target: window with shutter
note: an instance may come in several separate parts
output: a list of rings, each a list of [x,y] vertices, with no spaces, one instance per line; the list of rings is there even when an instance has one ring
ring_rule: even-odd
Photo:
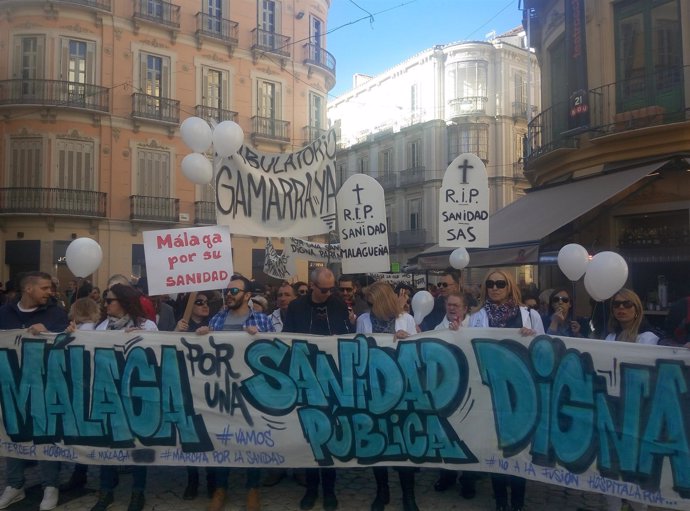
[[[43,186],[43,140],[38,137],[12,137],[10,140],[10,158],[8,176],[8,187],[18,187],[39,188]]]
[[[97,189],[93,166],[94,164],[94,142],[88,141],[65,139],[60,138],[56,140],[56,151],[57,165],[55,179],[56,187],[65,189],[93,191]]]
[[[165,151],[152,150],[146,149],[138,149],[137,164],[136,194],[139,195],[153,197],[171,197],[171,180],[170,153]]]

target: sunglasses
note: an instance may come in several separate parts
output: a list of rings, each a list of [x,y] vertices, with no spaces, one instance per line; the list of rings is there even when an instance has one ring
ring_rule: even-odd
[[[112,303],[118,301],[118,299],[116,298],[105,298],[105,301],[108,305]]]
[[[495,287],[499,289],[503,289],[507,287],[507,281],[503,280],[485,280],[485,285],[487,289],[491,289]]]
[[[232,287],[234,288],[229,288],[227,291],[231,296],[235,296],[241,292],[244,292],[244,290],[236,287]]]
[[[337,289],[334,287],[330,287],[324,288],[317,286],[313,286],[317,289],[322,293],[324,294],[328,294],[333,292]]]
[[[439,282],[437,285],[438,288],[445,288],[449,286],[449,284],[445,282]]]
[[[351,287],[341,287],[339,288],[341,292],[351,292],[355,289]]]
[[[556,296],[552,298],[552,303],[557,303],[559,302],[566,303],[566,304],[570,302],[570,297]]]
[[[613,309],[619,308],[622,307],[626,309],[630,309],[630,308],[634,307],[634,305],[632,301],[628,300],[622,300],[624,301],[617,300],[613,300],[611,303]]]
[[[208,304],[208,300],[198,299],[194,301],[194,305],[201,306],[209,305]]]

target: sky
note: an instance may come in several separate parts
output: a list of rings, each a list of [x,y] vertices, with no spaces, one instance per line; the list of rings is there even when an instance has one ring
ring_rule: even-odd
[[[332,99],[352,89],[352,74],[359,73],[375,76],[420,52],[436,45],[469,40],[487,40],[486,34],[495,31],[498,35],[521,25],[522,13],[518,9],[520,0],[332,0],[328,16],[327,50],[336,58],[336,85],[328,94]]]

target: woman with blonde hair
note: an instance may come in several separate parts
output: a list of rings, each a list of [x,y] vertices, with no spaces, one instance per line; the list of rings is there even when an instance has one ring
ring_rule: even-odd
[[[389,283],[378,281],[365,288],[364,293],[365,298],[370,308],[370,312],[361,314],[357,319],[357,333],[382,333],[393,334],[394,341],[405,338],[416,333],[416,327],[414,319],[411,315],[403,311],[403,305]],[[419,511],[415,500],[414,487],[415,467],[397,467],[402,493],[403,511]],[[370,507],[371,511],[382,511],[390,501],[390,492],[388,484],[388,469],[384,466],[373,467],[377,488],[375,498]]]
[[[544,328],[542,320],[538,312],[521,305],[521,293],[512,275],[500,269],[488,271],[481,290],[480,299],[480,308],[470,316],[470,327],[491,328],[519,328],[522,336],[544,334]],[[520,477],[506,474],[491,474],[492,485],[497,511],[505,511],[509,509],[513,511],[521,511],[524,506],[526,480]],[[508,486],[511,490],[511,507],[508,506]]]
[[[624,287],[614,295],[611,301],[611,314],[608,325],[610,332],[604,340],[609,341],[616,341],[654,345],[658,344],[659,338],[652,330],[652,326],[645,320],[640,298],[635,292]],[[622,506],[622,499],[618,497],[606,496],[607,506],[608,511],[620,511]],[[628,505],[635,511],[643,511],[648,509],[645,504],[628,501]]]
[[[102,312],[101,307],[91,298],[86,297],[82,298],[78,298],[72,305],[68,315],[72,325],[74,325],[74,330],[94,330],[101,320]]]

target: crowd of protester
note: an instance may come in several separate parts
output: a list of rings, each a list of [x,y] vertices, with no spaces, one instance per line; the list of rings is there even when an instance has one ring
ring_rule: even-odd
[[[233,275],[227,289],[166,296],[149,296],[145,277],[135,282],[123,275],[112,275],[103,291],[84,280],[70,281],[62,293],[56,278],[41,272],[30,272],[0,288],[0,329],[25,329],[32,334],[80,330],[173,331],[205,335],[212,331],[278,332],[329,335],[356,333],[392,334],[393,343],[422,331],[470,328],[515,328],[526,337],[544,333],[555,336],[597,338],[609,341],[690,346],[690,307],[687,297],[671,307],[665,331],[647,324],[639,297],[631,289],[621,289],[609,302],[610,316],[606,325],[575,316],[573,298],[567,288],[539,290],[534,286],[518,286],[512,274],[501,269],[489,270],[480,286],[463,286],[459,270],[448,270],[426,289],[434,296],[433,309],[418,326],[413,319],[412,299],[417,290],[408,284],[391,285],[383,281],[373,282],[351,275],[335,276],[328,268],[316,268],[308,281],[261,286],[241,275]],[[323,510],[337,510],[336,468],[324,467],[294,471],[306,489],[299,508],[311,510],[321,494]],[[72,492],[87,485],[87,465],[76,465],[67,482],[58,486],[60,462],[39,461],[44,491],[40,511],[56,508],[60,492]],[[490,474],[497,511],[524,509],[525,480],[517,476]],[[285,477],[286,470],[246,469],[246,510],[257,511],[261,508],[260,487],[275,485]],[[24,481],[25,459],[7,458],[7,484],[0,498],[0,509],[5,509],[25,498]],[[227,503],[229,467],[214,467],[205,469],[210,511],[222,511]],[[467,471],[441,470],[433,489],[444,492],[459,483],[461,496],[469,500],[476,495],[476,481],[484,475]],[[114,465],[99,466],[98,497],[90,511],[104,511],[114,503],[114,489],[119,481],[119,471]],[[131,467],[132,489],[128,511],[142,511],[146,500],[146,466]],[[418,511],[415,496],[415,468],[397,467],[404,511]],[[371,503],[371,511],[381,511],[391,501],[387,468],[375,467],[376,494]],[[188,466],[183,499],[192,500],[198,497],[199,469]],[[619,511],[622,503],[610,497],[608,511]],[[639,504],[631,504],[634,510],[647,509]]]

